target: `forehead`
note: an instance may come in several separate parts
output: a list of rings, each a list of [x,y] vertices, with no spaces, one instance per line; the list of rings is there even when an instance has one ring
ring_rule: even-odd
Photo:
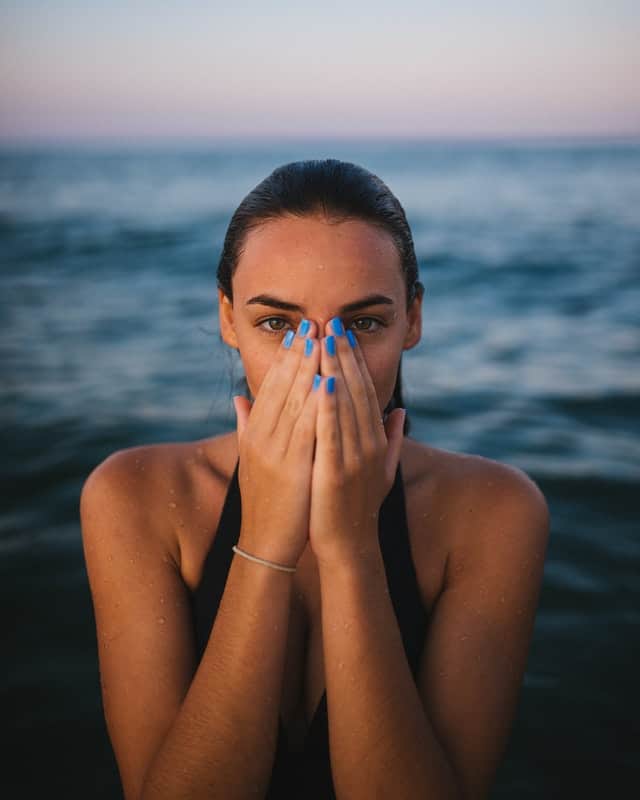
[[[300,304],[323,297],[330,301],[335,298],[344,303],[365,293],[381,293],[402,296],[405,290],[399,255],[390,234],[373,224],[360,220],[349,220],[333,224],[322,216],[293,217],[285,216],[265,223],[249,232],[233,278],[234,297],[243,298],[266,290],[280,297],[292,298]]]

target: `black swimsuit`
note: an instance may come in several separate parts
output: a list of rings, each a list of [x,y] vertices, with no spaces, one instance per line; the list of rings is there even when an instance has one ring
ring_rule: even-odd
[[[379,517],[379,542],[384,562],[389,590],[402,638],[408,662],[416,681],[420,656],[426,632],[428,616],[422,604],[410,547],[401,470],[399,465],[393,486],[381,507]],[[309,725],[302,753],[290,752],[284,727],[280,718],[276,751],[266,800],[288,800],[293,797],[308,800],[334,800],[335,796],[330,765],[328,729],[327,698],[325,691]],[[237,463],[228,489],[217,532],[204,564],[201,581],[191,597],[199,662],[205,650],[223,592],[234,553],[231,548],[238,541],[241,519],[241,501],[238,480],[238,467]]]

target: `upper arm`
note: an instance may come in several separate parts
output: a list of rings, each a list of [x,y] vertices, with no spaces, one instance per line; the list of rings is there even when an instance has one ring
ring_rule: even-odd
[[[483,798],[487,796],[504,751],[516,709],[527,659],[542,578],[549,528],[549,513],[544,497],[536,485],[521,471],[492,462],[488,482],[486,471],[478,486],[460,500],[457,534],[449,555],[445,586],[433,611],[420,669],[419,689],[424,706],[437,738],[447,754],[465,798]]]
[[[84,484],[80,501],[83,544],[95,615],[103,705],[107,726],[118,764],[125,795],[128,799],[138,797],[149,765],[176,716],[191,681],[194,669],[194,643],[187,591],[167,539],[154,527],[144,492],[150,488],[132,466],[132,452],[120,451],[107,459],[93,471]]]

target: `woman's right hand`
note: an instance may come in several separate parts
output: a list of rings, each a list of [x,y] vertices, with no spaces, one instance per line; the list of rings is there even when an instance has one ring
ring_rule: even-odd
[[[245,397],[233,397],[236,410],[239,458],[239,482],[242,504],[242,523],[238,546],[251,554],[289,566],[296,564],[308,541],[312,470],[314,454],[318,393],[313,391],[314,376],[319,372],[320,351],[315,323],[310,320],[306,336],[300,336],[300,326],[288,348],[284,337],[273,363],[265,376],[252,406]]]

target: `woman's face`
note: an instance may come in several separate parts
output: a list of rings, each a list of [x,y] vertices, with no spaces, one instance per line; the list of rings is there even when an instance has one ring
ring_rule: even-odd
[[[232,281],[233,303],[219,290],[221,333],[226,343],[239,350],[251,395],[255,397],[286,331],[296,328],[303,318],[315,321],[317,338],[328,335],[327,322],[337,315],[357,338],[376,389],[380,410],[384,409],[391,398],[402,351],[413,347],[419,340],[421,332],[421,298],[416,298],[408,312],[406,306],[406,290],[398,253],[389,234],[372,224],[359,220],[331,223],[322,215],[301,217],[287,216],[271,220],[250,231]]]

